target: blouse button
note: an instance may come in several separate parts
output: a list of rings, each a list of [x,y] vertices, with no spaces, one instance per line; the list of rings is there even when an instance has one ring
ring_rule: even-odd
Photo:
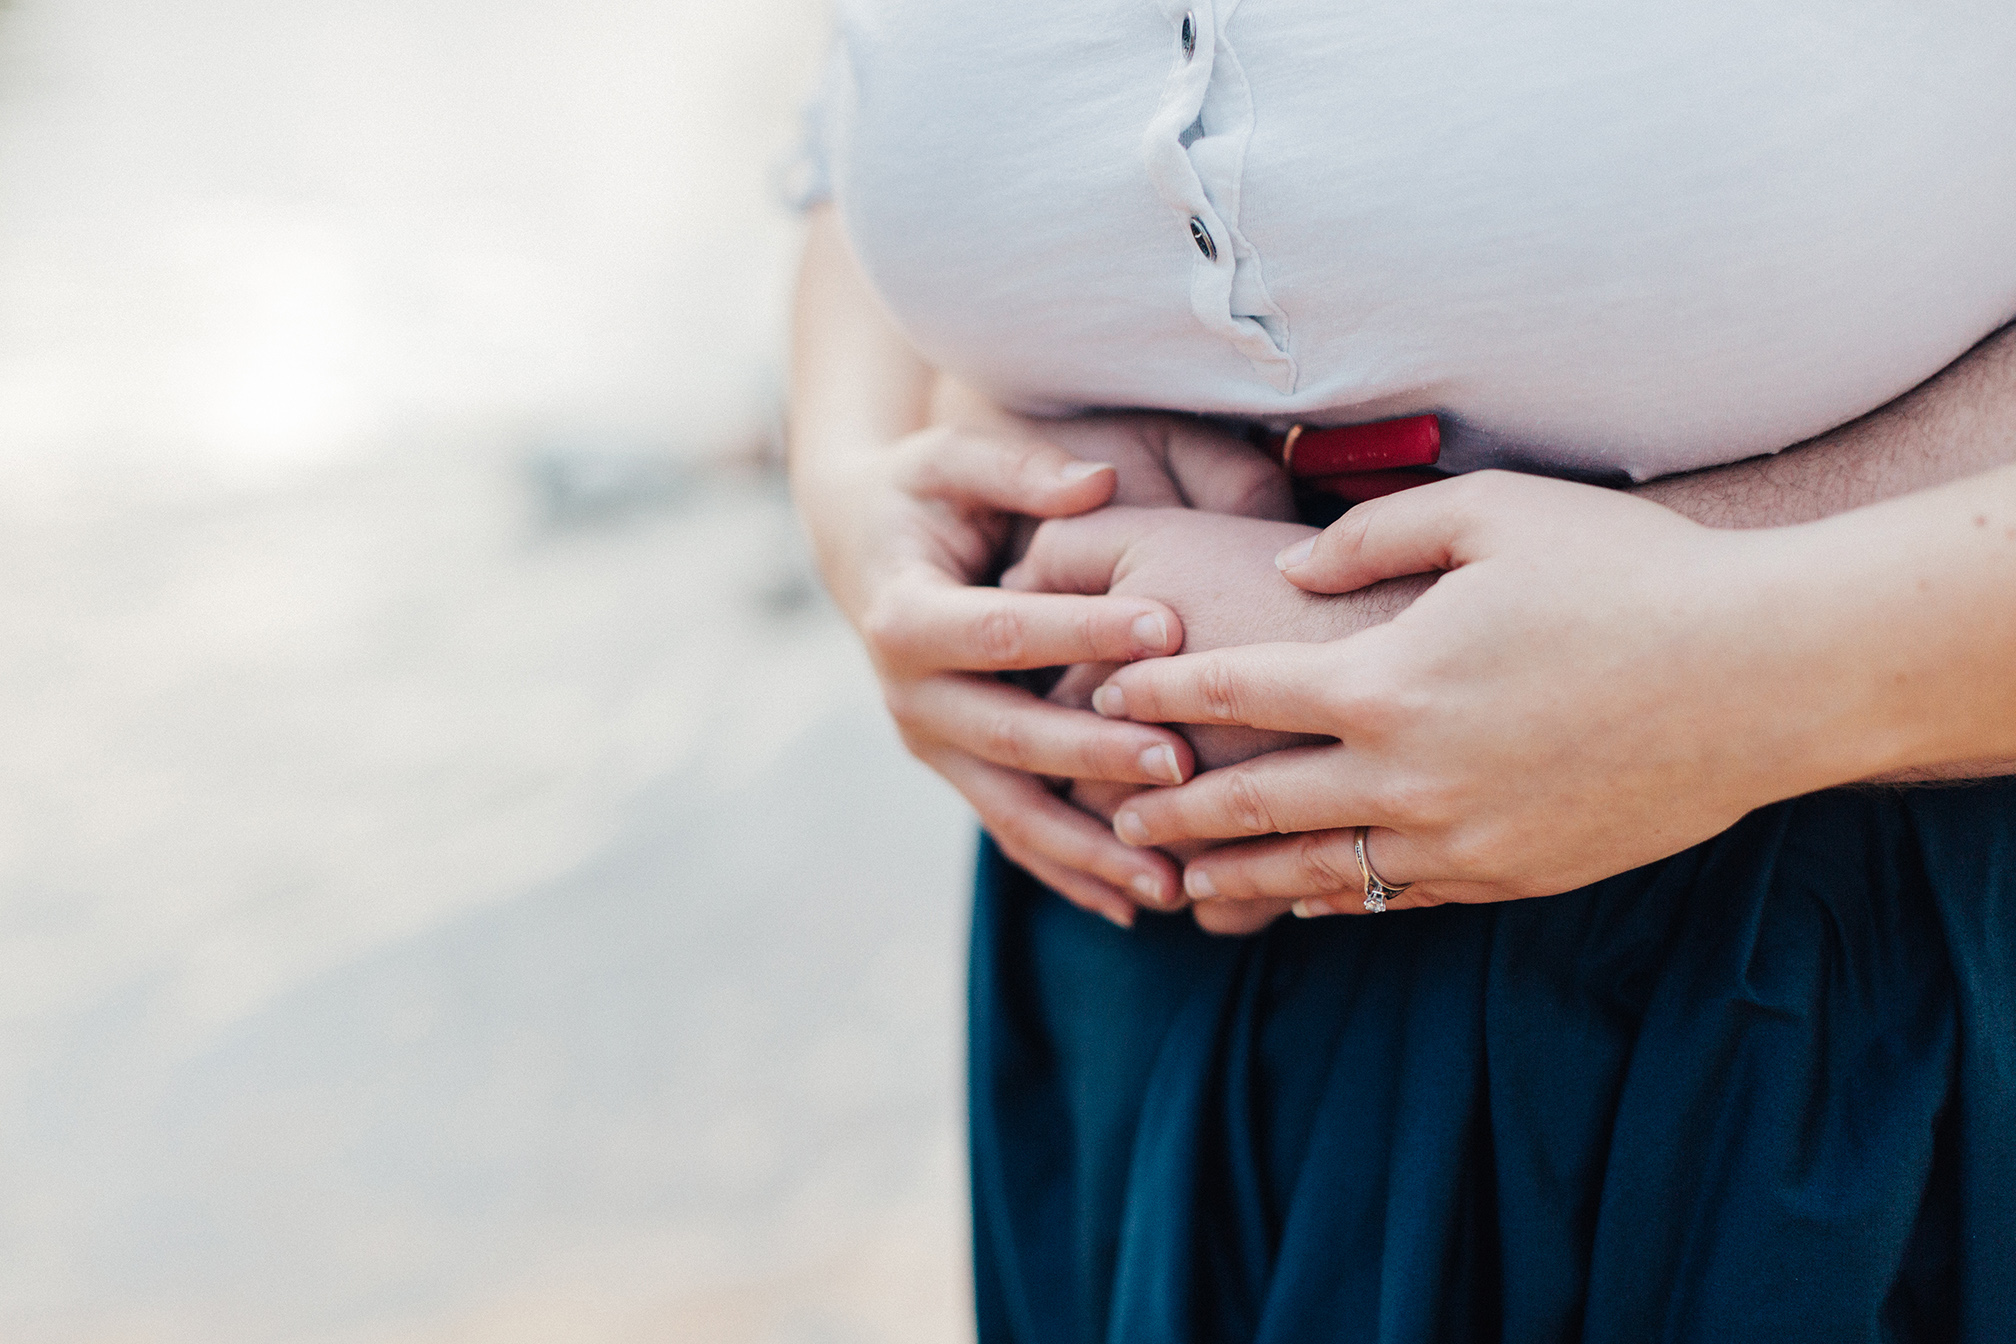
[[[1196,26],[1193,12],[1186,11],[1181,22],[1181,42],[1184,55],[1186,61],[1193,58],[1196,44]]]
[[[1200,217],[1192,216],[1189,221],[1191,235],[1199,252],[1208,260],[1215,262],[1217,255],[1215,243],[1210,232]]]

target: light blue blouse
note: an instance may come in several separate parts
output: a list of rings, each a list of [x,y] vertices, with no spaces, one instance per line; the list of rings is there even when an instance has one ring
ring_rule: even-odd
[[[1023,0],[1012,7],[940,0],[840,0],[837,52],[820,112],[822,168],[866,271],[926,357],[1027,411],[1150,406],[1284,423],[1345,423],[1434,410],[1444,416],[1446,467],[1502,465],[1641,479],[1775,450],[1856,417],[1932,375],[2016,312],[2016,7],[2005,0],[1549,0],[1246,0]]]

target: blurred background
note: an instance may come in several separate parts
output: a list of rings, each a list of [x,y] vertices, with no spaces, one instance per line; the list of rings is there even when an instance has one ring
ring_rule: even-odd
[[[958,1005],[970,823],[956,798],[900,753],[854,643],[815,585],[776,470],[782,334],[797,229],[779,187],[826,32],[817,0],[290,0],[13,0],[0,9],[0,1339],[42,1341],[943,1341],[969,1337],[958,1097]]]

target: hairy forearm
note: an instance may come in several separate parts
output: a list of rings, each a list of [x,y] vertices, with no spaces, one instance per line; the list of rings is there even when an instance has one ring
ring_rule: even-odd
[[[1896,400],[1847,425],[1778,454],[1648,483],[1635,492],[1713,527],[1752,528],[1807,522],[1974,475],[2016,460],[2016,324],[1991,335],[1936,376]]]
[[[2016,462],[2016,324],[1991,335],[1935,377],[1887,405],[1824,436],[1777,454],[1649,483],[1635,492],[1711,526],[1730,528],[1770,527],[1812,522],[1951,483]],[[1890,768],[1871,776],[1873,782],[1894,783],[1991,777],[2016,772],[2016,760],[1985,746],[1971,758]]]

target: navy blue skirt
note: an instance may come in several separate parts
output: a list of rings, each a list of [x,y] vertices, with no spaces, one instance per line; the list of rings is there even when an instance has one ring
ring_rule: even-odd
[[[970,987],[970,1104],[978,1311],[983,1344],[1305,1344],[1309,1341],[1770,1341],[2016,1341],[2016,780],[1962,787],[1835,791],[1769,807],[1695,850],[1565,896],[1499,905],[1279,923],[1253,939],[1213,939],[1185,917],[1146,916],[1128,933],[1074,909],[984,847],[977,896]]]

